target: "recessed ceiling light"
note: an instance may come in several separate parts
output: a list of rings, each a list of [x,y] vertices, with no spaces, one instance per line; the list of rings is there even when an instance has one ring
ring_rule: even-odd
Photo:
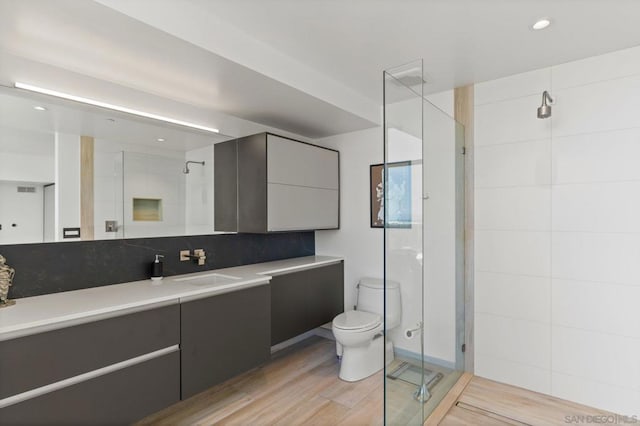
[[[40,111],[45,111],[48,109],[42,106],[34,106],[34,109]]]
[[[166,140],[163,138],[157,138],[157,141],[159,142],[163,142]]]
[[[548,18],[541,18],[534,23],[531,28],[534,30],[541,30],[546,28],[551,24],[551,20]]]

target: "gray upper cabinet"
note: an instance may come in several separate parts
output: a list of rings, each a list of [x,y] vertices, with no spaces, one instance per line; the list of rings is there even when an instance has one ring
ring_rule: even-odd
[[[339,175],[338,152],[313,145],[296,141],[267,133],[267,182],[273,184],[290,185],[331,190],[339,190]]]
[[[262,133],[215,145],[216,166],[215,171],[215,225],[217,231],[233,231],[249,233],[258,233],[326,229],[335,229],[339,227],[339,152],[267,133]],[[234,184],[238,192],[233,191]]]

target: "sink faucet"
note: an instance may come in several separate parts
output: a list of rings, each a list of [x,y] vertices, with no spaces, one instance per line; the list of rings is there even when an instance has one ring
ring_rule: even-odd
[[[206,255],[204,249],[194,249],[192,255],[189,250],[184,250],[180,251],[180,261],[186,261],[191,259],[196,260],[198,265],[204,265],[206,260]]]

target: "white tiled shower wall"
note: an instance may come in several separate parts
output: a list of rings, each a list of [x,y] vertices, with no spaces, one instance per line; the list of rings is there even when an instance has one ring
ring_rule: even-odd
[[[475,370],[477,375],[627,415],[640,415],[640,47],[638,47],[475,85],[475,227],[476,231],[475,288]],[[541,120],[535,116],[543,90],[549,90],[556,101],[551,119]]]

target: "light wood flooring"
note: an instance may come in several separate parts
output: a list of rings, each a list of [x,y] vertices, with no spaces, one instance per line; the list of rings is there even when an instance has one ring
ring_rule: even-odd
[[[384,393],[382,372],[357,383],[347,383],[338,378],[339,365],[335,355],[335,342],[318,337],[312,337],[292,347],[276,353],[269,363],[141,420],[138,425],[210,425],[217,424],[240,425],[383,425]],[[446,426],[463,425],[566,425],[565,416],[603,414],[602,411],[465,374],[461,378],[455,374],[446,375],[433,390],[431,400],[423,406],[412,399],[414,386],[398,381],[387,381],[387,425],[421,425],[424,415],[435,409],[425,424]]]
[[[382,372],[357,383],[342,382],[338,377],[339,366],[335,353],[335,342],[318,337],[312,337],[290,348],[276,353],[271,361],[262,367],[257,368],[142,420],[138,425],[208,425],[217,424],[242,425],[383,425],[383,379]]]
[[[466,375],[461,378],[461,382],[465,382],[461,393],[450,407],[438,407],[445,410],[445,414],[441,416],[435,411],[425,424],[430,425],[450,426],[471,425],[503,426],[508,425],[548,425],[585,424],[584,416],[613,415],[611,413],[542,394],[503,384],[482,378]],[[578,420],[582,416],[582,421]]]

